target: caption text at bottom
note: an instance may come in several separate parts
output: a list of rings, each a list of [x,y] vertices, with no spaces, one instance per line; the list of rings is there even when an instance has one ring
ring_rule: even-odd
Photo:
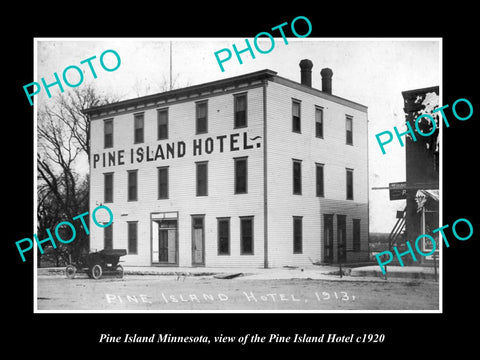
[[[242,336],[226,336],[222,334],[213,337],[204,335],[196,336],[177,336],[170,334],[153,334],[149,336],[134,334],[126,334],[122,336],[117,336],[105,333],[101,333],[99,339],[98,343],[200,343],[211,344],[213,339],[213,343],[238,343],[242,345],[249,343],[383,343],[386,335],[373,333],[353,334],[338,334],[334,333],[315,335],[300,334],[296,333],[292,335],[286,336],[275,333],[270,334],[266,336],[248,333]]]

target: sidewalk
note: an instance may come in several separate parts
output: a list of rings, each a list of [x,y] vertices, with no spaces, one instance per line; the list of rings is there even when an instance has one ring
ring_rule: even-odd
[[[407,266],[403,267],[399,266],[387,266],[386,271],[386,275],[387,279],[394,278],[422,279],[435,280],[435,271],[433,267],[411,266]],[[365,267],[353,268],[351,274],[352,276],[371,277],[376,277],[385,278],[379,266],[363,266]],[[437,269],[437,280],[439,277],[439,269]]]
[[[331,266],[325,265],[317,266],[313,266],[293,268],[294,267],[271,268],[267,269],[263,268],[216,268],[194,267],[146,267],[124,266],[124,276],[173,276],[182,277],[186,276],[207,277],[212,277],[228,279],[249,280],[278,280],[301,279],[341,281],[386,281],[379,266],[365,266],[353,268],[348,268],[345,264],[342,268],[342,277],[340,277],[338,266]],[[434,269],[429,267],[409,266],[410,267],[391,266],[387,266],[387,281],[410,281],[420,279],[434,281]],[[57,268],[38,268],[37,276],[65,276],[65,267]]]

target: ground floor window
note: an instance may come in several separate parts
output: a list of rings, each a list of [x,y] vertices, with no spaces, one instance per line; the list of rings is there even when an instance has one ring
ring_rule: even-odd
[[[138,243],[137,238],[137,228],[138,222],[136,221],[134,222],[129,222],[127,223],[128,229],[128,254],[137,254]]]
[[[218,244],[218,255],[230,255],[230,218],[218,218],[217,220]]]
[[[297,216],[293,216],[293,253],[296,254],[302,253],[303,251],[302,219],[302,217]]]
[[[240,217],[240,255],[254,255],[254,249],[253,222],[253,217]]]

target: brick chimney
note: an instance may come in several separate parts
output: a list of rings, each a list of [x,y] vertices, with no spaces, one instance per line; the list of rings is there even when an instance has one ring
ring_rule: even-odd
[[[313,64],[309,59],[304,59],[300,61],[299,65],[301,69],[301,84],[304,85],[311,87],[312,85],[312,75],[311,77]]]
[[[328,94],[332,94],[332,81],[333,71],[329,68],[323,68],[320,73],[322,77],[322,91],[328,93]]]

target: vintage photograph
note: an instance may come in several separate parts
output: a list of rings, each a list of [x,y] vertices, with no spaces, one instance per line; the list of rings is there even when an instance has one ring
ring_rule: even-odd
[[[442,146],[439,134],[446,129],[441,115],[442,38],[314,38],[287,34],[287,40],[271,32],[273,37],[231,38],[35,38],[35,82],[25,88],[25,107],[33,103],[35,118],[35,164],[36,244],[29,250],[26,242],[17,244],[20,255],[34,251],[34,312],[394,312],[442,312],[442,262],[441,209]],[[468,105],[458,103],[458,116],[468,115]]]

